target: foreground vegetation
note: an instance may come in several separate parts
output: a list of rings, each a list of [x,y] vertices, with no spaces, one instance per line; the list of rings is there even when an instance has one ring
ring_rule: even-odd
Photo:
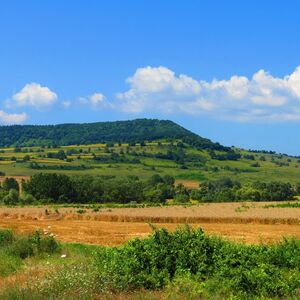
[[[8,230],[0,230],[0,276],[7,276],[19,270],[23,265],[25,259],[36,257],[42,258],[60,252],[60,247],[58,243],[52,234],[46,235],[39,231],[37,231],[33,234],[29,236],[21,236],[15,235],[12,231]]]
[[[163,229],[154,231],[152,235],[144,240],[136,239],[118,248],[104,248],[92,246],[74,245],[61,245],[53,251],[49,251],[45,261],[39,253],[41,259],[30,262],[48,265],[48,271],[33,280],[17,282],[3,289],[0,295],[1,299],[74,299],[75,295],[79,299],[112,299],[122,295],[126,299],[277,299],[297,299],[300,295],[300,241],[295,239],[285,240],[278,244],[262,245],[243,245],[208,236],[201,229],[195,230],[185,227],[171,233]],[[0,246],[0,257],[9,256],[13,259],[19,258],[18,253],[6,250],[13,246],[11,239],[2,239]],[[2,278],[11,273],[6,271],[7,267],[2,267],[0,274]],[[5,236],[11,232],[2,230],[0,236]],[[24,237],[34,245],[31,238]],[[26,264],[28,258],[22,258]],[[14,237],[15,242],[21,238]],[[56,249],[60,249],[59,256]]]

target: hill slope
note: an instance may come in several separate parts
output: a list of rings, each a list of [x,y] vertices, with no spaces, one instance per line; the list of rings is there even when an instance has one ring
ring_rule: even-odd
[[[117,142],[128,143],[135,142],[161,140],[159,139],[177,140],[179,139],[199,149],[210,149],[228,151],[229,149],[193,133],[173,122],[168,120],[146,119],[138,119],[130,121],[102,122],[93,123],[77,124],[43,125],[26,125],[0,126],[0,147],[17,146],[31,146],[56,145],[94,144],[108,142]]]

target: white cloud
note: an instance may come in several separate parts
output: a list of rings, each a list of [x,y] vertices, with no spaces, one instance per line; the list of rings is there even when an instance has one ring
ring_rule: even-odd
[[[192,94],[196,93],[200,91],[200,84],[195,80],[185,75],[181,75],[178,77],[176,77],[174,72],[167,68],[161,66],[156,68],[154,68],[147,66],[149,67],[141,68],[137,69],[134,75],[126,80],[131,85],[132,89],[140,92],[149,93],[157,93],[170,90],[173,90],[174,92],[186,94]]]
[[[106,99],[104,95],[100,93],[96,93],[92,95],[89,98],[90,102],[92,106],[97,107],[99,105],[103,104]]]
[[[43,108],[48,107],[55,103],[57,99],[57,95],[47,87],[44,87],[37,83],[29,83],[24,86],[21,91],[13,95],[12,99],[13,99],[15,105],[20,106],[32,106],[38,108]]]
[[[95,109],[100,108],[112,108],[112,104],[108,102],[105,96],[101,93],[95,93],[91,95],[86,97],[79,97],[79,103],[83,105],[88,105],[93,108]]]
[[[210,82],[201,80],[197,80],[183,74],[178,76],[171,70],[163,66],[157,67],[148,67],[142,68],[138,68],[134,74],[126,80],[130,87],[126,92],[117,94],[118,103],[117,107],[123,111],[131,113],[156,112],[168,114],[181,113],[196,115],[206,114],[216,118],[221,118],[239,121],[300,121],[300,66],[291,74],[281,78],[275,77],[263,70],[259,70],[250,78],[234,75],[228,80],[219,80],[215,79]]]
[[[296,97],[300,98],[300,66],[298,66],[294,72],[289,76],[286,79],[286,80],[288,83],[288,85],[291,89]]]
[[[28,118],[28,115],[25,113],[24,112],[19,114],[15,113],[10,114],[5,112],[2,110],[0,110],[0,123],[3,124],[7,125],[14,124],[21,124],[25,122]]]
[[[210,83],[204,81],[202,82],[203,86],[209,90],[224,90],[231,98],[236,99],[241,99],[247,95],[248,91],[248,87],[249,81],[246,77],[240,76],[233,76],[228,80],[223,80],[219,81],[215,79]]]

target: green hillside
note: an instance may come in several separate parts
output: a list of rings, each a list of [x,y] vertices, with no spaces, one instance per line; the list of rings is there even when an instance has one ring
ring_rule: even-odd
[[[201,137],[193,133],[173,122],[168,120],[146,119],[138,119],[130,121],[104,122],[80,124],[40,125],[30,125],[0,126],[0,147],[19,146],[51,146],[56,145],[60,146],[69,145],[79,145],[112,142],[129,143],[160,140],[161,139],[170,140],[181,140],[200,149],[209,149],[229,151],[230,149],[222,146],[207,139]]]
[[[173,137],[154,141],[145,141],[138,143],[132,142],[128,143],[122,142],[115,143],[111,142],[104,143],[56,146],[42,146],[4,147],[0,148],[0,172],[7,175],[20,176],[27,176],[42,172],[53,173],[80,174],[119,176],[130,176],[135,175],[141,178],[148,178],[156,173],[163,175],[171,175],[178,179],[200,181],[213,180],[225,176],[241,182],[268,181],[274,180],[295,183],[300,182],[300,160],[295,157],[268,152],[251,152],[236,148],[230,151],[224,151],[200,148]]]

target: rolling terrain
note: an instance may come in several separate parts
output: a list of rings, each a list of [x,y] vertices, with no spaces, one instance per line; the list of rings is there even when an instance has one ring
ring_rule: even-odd
[[[44,172],[55,173],[121,176],[130,176],[135,175],[145,179],[156,173],[173,176],[177,179],[183,179],[198,182],[225,177],[244,182],[279,180],[296,184],[300,176],[300,161],[298,157],[294,157],[269,151],[249,151],[242,149],[225,147],[198,136],[170,121],[148,120],[143,119],[131,121],[110,122],[87,124],[71,124],[52,126],[0,126],[0,174],[10,176],[29,176],[36,173]],[[78,136],[82,140],[76,140]]]

